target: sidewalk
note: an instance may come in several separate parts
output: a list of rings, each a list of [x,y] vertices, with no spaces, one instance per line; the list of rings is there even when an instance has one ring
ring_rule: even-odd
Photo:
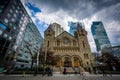
[[[69,74],[63,75],[65,74],[54,73],[53,76],[103,76],[103,74],[86,74],[82,75],[78,74]],[[24,74],[26,75],[20,74],[10,74],[8,75],[4,74],[0,74],[0,76],[35,76],[32,74]],[[120,74],[112,74],[113,77],[114,76],[120,76]],[[37,74],[37,76],[41,76],[42,78],[42,74]],[[111,75],[107,74],[107,76],[111,76]],[[47,75],[48,74],[44,75],[47,76]]]

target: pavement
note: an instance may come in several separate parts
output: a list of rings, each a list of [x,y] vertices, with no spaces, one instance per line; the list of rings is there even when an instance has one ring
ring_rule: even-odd
[[[100,74],[94,75],[89,74],[80,76],[81,75],[77,74],[76,75],[74,74],[69,74],[65,75],[61,74],[53,74],[53,76],[46,76],[48,75],[43,76],[39,74],[37,76],[29,75],[8,75],[0,74],[0,80],[120,80],[120,75],[111,75],[113,76],[110,75],[104,76]]]

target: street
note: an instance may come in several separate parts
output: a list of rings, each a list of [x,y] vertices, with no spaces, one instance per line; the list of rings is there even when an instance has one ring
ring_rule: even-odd
[[[40,75],[35,76],[31,75],[24,75],[26,76],[20,75],[0,75],[0,80],[120,80],[120,75],[115,75],[109,76],[111,75],[106,76],[98,75],[90,75],[82,76],[71,74],[73,75],[65,75],[55,74],[52,76],[46,76],[48,75],[44,76]]]

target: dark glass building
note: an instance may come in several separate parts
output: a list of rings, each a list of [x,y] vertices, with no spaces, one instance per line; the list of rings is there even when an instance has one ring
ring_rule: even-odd
[[[41,46],[43,39],[40,33],[30,17],[22,4],[20,0],[0,0],[0,66],[4,66],[5,67],[9,66],[9,65],[13,67],[13,66],[17,68],[22,68],[29,67],[30,64],[31,66],[32,56],[35,54],[37,54]]]
[[[102,22],[100,21],[95,21],[97,22],[93,22],[91,27],[91,31],[93,35],[94,40],[96,45],[97,51],[100,51],[104,48],[112,46],[111,45],[109,39],[105,30]]]
[[[70,25],[70,28],[69,33],[73,35],[74,37],[74,33],[77,29],[78,24],[80,26],[82,27],[80,28],[84,28],[84,24],[81,22],[70,22],[69,27]]]

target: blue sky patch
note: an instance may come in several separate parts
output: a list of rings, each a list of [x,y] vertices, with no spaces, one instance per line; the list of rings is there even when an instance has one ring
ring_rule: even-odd
[[[44,36],[44,31],[48,28],[44,26],[48,26],[48,24],[44,22],[39,21],[41,20],[36,19],[35,22],[35,23],[37,26],[37,27],[39,30],[43,38]]]
[[[25,6],[28,7],[28,8],[31,12],[31,17],[34,17],[35,19],[35,24],[40,32],[43,38],[44,36],[44,31],[48,28],[45,26],[48,26],[48,24],[44,22],[40,22],[42,21],[36,18],[35,17],[36,12],[37,13],[41,13],[41,9],[39,8],[27,1],[26,3],[25,1]]]
[[[25,7],[26,5],[29,9],[29,10],[33,11],[30,13],[33,15],[30,15],[34,17],[35,14],[42,11],[41,10],[41,9],[35,6],[29,2],[27,2],[29,1],[25,2]]]

